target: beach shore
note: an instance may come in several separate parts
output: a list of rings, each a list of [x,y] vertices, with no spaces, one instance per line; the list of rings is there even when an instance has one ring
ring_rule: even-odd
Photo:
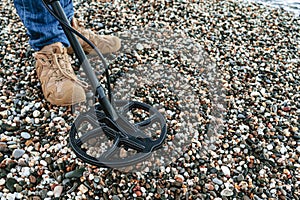
[[[97,1],[86,2],[75,0],[76,17],[85,22],[85,26],[100,34],[116,34],[139,28],[166,29],[176,32],[181,32],[197,44],[201,45],[215,65],[218,79],[222,84],[222,101],[224,105],[221,115],[223,129],[219,132],[210,147],[203,152],[207,136],[205,131],[199,131],[199,138],[191,140],[187,150],[174,161],[153,170],[138,172],[124,172],[113,169],[99,168],[87,164],[78,159],[68,144],[68,132],[76,116],[69,107],[52,106],[44,100],[40,84],[35,72],[34,62],[25,29],[17,16],[11,0],[2,0],[0,4],[0,133],[0,200],[28,199],[32,200],[49,199],[203,199],[253,199],[257,200],[264,199],[299,199],[300,193],[300,19],[291,13],[257,4],[234,0],[192,1],[183,0],[177,1],[160,0],[156,1],[121,1],[117,0],[112,3],[101,3]],[[127,73],[122,66],[139,68],[138,64],[130,63],[131,59],[140,60],[152,56],[143,50],[132,56],[120,59],[112,72],[112,76],[117,78],[117,72]],[[200,81],[210,81],[184,65],[173,69],[187,76],[192,87],[204,87]],[[196,90],[203,123],[209,124],[209,109],[211,105],[201,94],[202,89]],[[79,68],[73,60],[74,68]]]

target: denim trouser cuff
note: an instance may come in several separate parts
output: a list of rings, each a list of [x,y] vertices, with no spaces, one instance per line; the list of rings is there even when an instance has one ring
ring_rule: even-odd
[[[70,46],[69,42],[63,31],[63,30],[59,23],[47,10],[44,6],[41,0],[14,0],[14,4],[18,14],[25,27],[27,28],[27,33],[30,39],[29,43],[33,49],[37,51],[41,49],[45,46],[56,42],[60,42],[66,47]],[[72,0],[59,0],[69,20],[71,20],[74,15],[73,4]]]

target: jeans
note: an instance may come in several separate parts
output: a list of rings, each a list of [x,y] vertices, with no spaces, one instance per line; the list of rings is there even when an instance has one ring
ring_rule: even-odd
[[[66,47],[70,46],[69,42],[63,31],[63,30],[59,23],[47,10],[43,4],[41,0],[14,0],[14,4],[18,14],[25,27],[27,28],[27,33],[30,39],[29,43],[32,48],[37,51],[43,48],[44,46],[58,42],[60,42]],[[71,20],[74,14],[73,5],[72,0],[59,0],[65,12],[68,19]]]

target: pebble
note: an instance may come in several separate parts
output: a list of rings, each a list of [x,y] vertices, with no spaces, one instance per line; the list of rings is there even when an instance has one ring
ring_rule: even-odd
[[[142,50],[144,49],[143,45],[140,43],[139,42],[136,46],[136,49],[141,51]]]
[[[88,190],[88,189],[85,185],[81,184],[78,188],[81,193],[84,194],[89,191]]]
[[[39,110],[35,110],[33,113],[33,117],[36,118],[40,116],[40,111]]]
[[[6,179],[2,178],[0,180],[0,186],[4,185],[5,184],[5,180]]]
[[[232,196],[233,195],[233,191],[230,189],[226,188],[221,191],[221,196],[228,197]]]
[[[17,184],[15,185],[14,185],[16,192],[20,193],[21,192],[23,188],[18,184]]]
[[[185,179],[184,178],[182,175],[176,175],[175,178],[175,180],[181,183],[184,182]]]
[[[40,163],[42,165],[46,167],[47,165],[48,167],[48,163],[44,160],[41,160]]]
[[[273,149],[273,145],[272,144],[268,144],[267,147],[267,148],[269,151]]]
[[[10,193],[6,196],[7,200],[15,200],[16,196],[13,192],[13,194],[11,193]]]
[[[246,118],[245,115],[241,114],[238,114],[237,118],[240,119],[245,119]]]
[[[243,174],[239,174],[237,177],[237,181],[239,181],[239,182],[244,180],[244,178]]]
[[[54,195],[53,191],[48,191],[47,194],[47,196],[52,197]]]
[[[15,193],[16,197],[16,199],[22,199],[24,197],[22,193]]]
[[[0,142],[0,152],[7,152],[8,150],[8,145],[6,143],[2,142]]]
[[[54,193],[54,197],[56,198],[61,197],[61,195],[63,191],[63,186],[58,185],[58,186],[55,187],[53,193]]]
[[[226,166],[221,166],[221,169],[225,176],[230,176],[230,172],[231,173],[229,168]]]
[[[67,173],[65,175],[66,178],[79,178],[84,174],[82,173],[86,170],[84,168],[81,168],[74,170]]]
[[[15,190],[14,185],[18,182],[13,178],[8,178],[7,180],[6,178],[6,183],[5,184],[7,188],[10,192],[14,192]]]
[[[30,183],[34,183],[32,184],[36,183],[36,177],[32,175],[30,175],[29,178]]]
[[[21,174],[23,176],[27,177],[31,174],[30,169],[29,167],[22,167]]]
[[[27,132],[21,132],[21,137],[25,139],[30,139],[31,137],[31,135]]]
[[[212,179],[213,182],[219,185],[222,185],[223,183],[223,181],[217,178]]]
[[[23,149],[16,149],[12,152],[12,156],[17,159],[23,156],[25,152]]]

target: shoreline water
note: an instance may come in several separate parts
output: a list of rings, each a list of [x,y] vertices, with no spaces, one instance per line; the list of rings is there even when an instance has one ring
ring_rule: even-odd
[[[294,13],[296,17],[300,17],[300,1],[294,0],[247,0],[245,1],[251,2],[260,3],[267,6],[278,8],[282,8],[287,11]]]

